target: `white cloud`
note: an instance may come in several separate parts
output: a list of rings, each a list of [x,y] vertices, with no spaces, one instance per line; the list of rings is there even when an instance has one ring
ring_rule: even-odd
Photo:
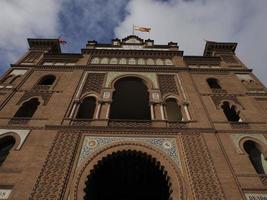
[[[0,44],[1,58],[5,59],[9,62],[13,62],[21,56],[25,51],[27,47],[27,43],[26,38],[33,37],[53,37],[57,36],[58,28],[58,18],[57,16],[60,9],[60,0],[44,0],[40,1],[34,0],[0,0],[0,25],[1,29],[0,34]],[[6,67],[5,65],[0,67]]]
[[[233,41],[240,42],[237,51],[237,55],[247,64],[249,68],[254,68],[257,75],[266,85],[267,81],[267,68],[265,65],[265,60],[267,49],[266,41],[267,29],[266,25],[267,13],[267,0],[257,0],[253,1],[249,0],[194,0],[190,1],[174,0],[166,2],[151,0],[131,0],[126,9],[130,13],[125,19],[115,30],[116,35],[121,38],[131,33],[133,24],[152,27],[151,33],[138,33],[141,37],[154,39],[156,43],[166,43],[170,41],[177,41],[181,50],[185,50],[185,55],[201,55],[205,44],[204,39],[218,41]]]

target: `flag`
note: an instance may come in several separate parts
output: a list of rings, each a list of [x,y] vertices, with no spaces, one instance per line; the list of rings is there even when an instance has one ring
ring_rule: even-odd
[[[134,26],[134,30],[142,32],[150,32],[151,28],[145,27]]]
[[[59,43],[63,45],[67,43],[66,41],[61,38],[59,38],[58,37]]]

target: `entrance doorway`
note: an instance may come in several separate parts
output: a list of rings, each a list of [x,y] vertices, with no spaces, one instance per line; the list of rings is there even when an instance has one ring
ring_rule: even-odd
[[[107,156],[100,161],[98,163],[91,172],[86,182],[86,187],[84,190],[86,194],[84,199],[89,200],[169,200],[170,195],[170,191],[167,174],[158,161],[145,153],[130,150],[126,151],[120,151]]]

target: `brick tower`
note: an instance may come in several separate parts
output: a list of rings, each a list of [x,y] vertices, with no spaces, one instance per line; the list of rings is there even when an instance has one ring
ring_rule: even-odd
[[[258,200],[267,199],[267,91],[265,87],[239,59],[235,54],[237,43],[227,43],[207,42],[203,56],[185,56],[176,43],[170,42],[165,45],[156,45],[152,39],[144,40],[134,35],[121,39],[115,39],[109,44],[100,44],[95,41],[89,41],[80,53],[62,53],[58,39],[28,39],[29,51],[3,74],[0,84],[0,199],[22,200],[26,199],[37,200],[57,199],[76,200],[184,200],[188,199],[203,200],[211,199],[250,200]]]

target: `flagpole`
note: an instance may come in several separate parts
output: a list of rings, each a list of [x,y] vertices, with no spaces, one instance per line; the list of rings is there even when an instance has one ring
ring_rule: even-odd
[[[133,23],[132,31],[132,35],[134,35],[134,25]]]

